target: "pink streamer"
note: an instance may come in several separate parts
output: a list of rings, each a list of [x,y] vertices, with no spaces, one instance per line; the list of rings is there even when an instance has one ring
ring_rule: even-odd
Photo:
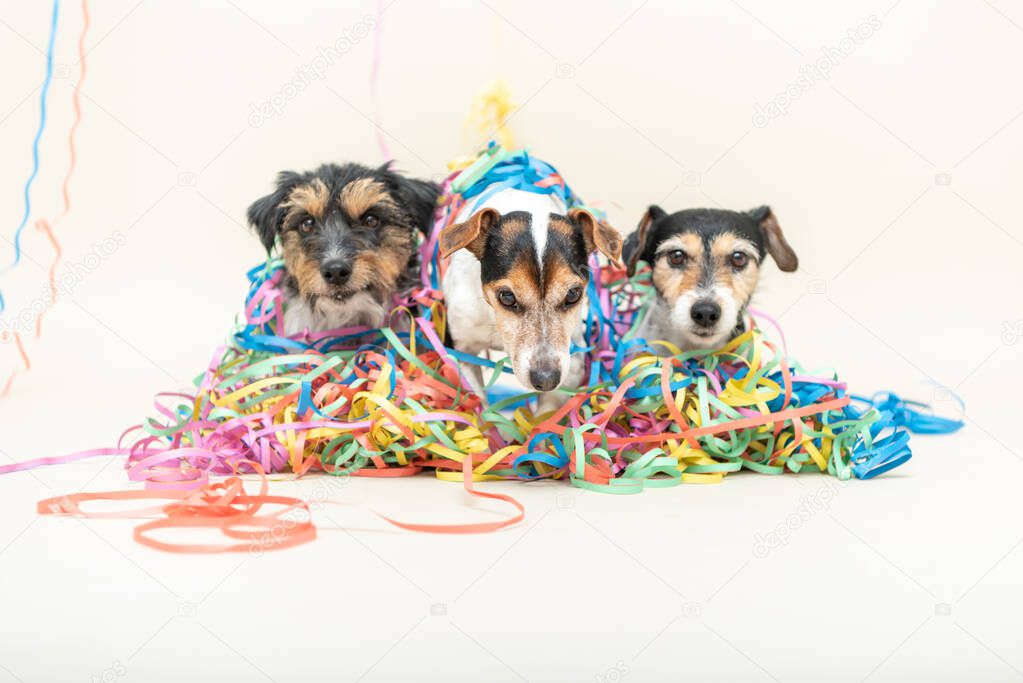
[[[394,158],[385,140],[382,129],[379,123],[381,119],[378,94],[378,88],[379,72],[382,60],[382,35],[383,31],[382,16],[384,9],[383,0],[377,0],[376,7],[376,26],[375,31],[373,60],[371,68],[370,85],[374,111],[374,126],[377,143],[381,153],[386,161],[390,161]]]

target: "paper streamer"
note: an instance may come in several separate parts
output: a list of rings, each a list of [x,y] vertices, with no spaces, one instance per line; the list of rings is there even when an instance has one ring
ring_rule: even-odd
[[[44,233],[54,250],[54,255],[48,270],[49,283],[51,296],[49,301],[36,319],[35,338],[39,340],[42,330],[42,321],[45,314],[57,300],[56,273],[62,251],[54,230],[71,209],[70,183],[77,165],[76,135],[82,116],[79,90],[83,84],[87,71],[85,40],[90,24],[88,0],[82,0],[83,27],[78,39],[77,50],[80,67],[79,78],[72,91],[72,105],[74,112],[74,118],[68,134],[69,164],[61,189],[63,204],[62,210],[51,222],[41,218],[36,224],[37,229]],[[12,370],[0,393],[0,398],[8,396],[18,371]],[[19,345],[22,355],[27,357],[25,350]],[[26,189],[26,210],[28,210],[28,194]],[[0,310],[2,310],[2,294],[0,294]],[[25,365],[28,370],[27,359]]]
[[[55,278],[61,252],[61,248],[54,231],[58,225],[71,210],[70,183],[77,166],[77,157],[76,136],[82,117],[80,91],[87,74],[87,67],[85,41],[90,24],[90,15],[87,0],[82,0],[81,5],[83,20],[83,26],[77,44],[77,51],[80,68],[79,77],[72,90],[72,103],[74,118],[68,134],[69,165],[61,187],[63,203],[62,211],[48,223],[41,219],[36,228],[45,233],[54,249],[54,258],[49,269],[49,281],[51,293],[51,301],[36,320],[36,339],[41,335],[43,316],[56,301],[57,293]]]
[[[513,133],[507,124],[517,107],[512,100],[510,89],[504,80],[498,79],[487,86],[474,98],[470,111],[464,123],[466,131],[472,131],[486,140],[493,138],[497,145],[505,149],[513,149],[515,146]],[[474,144],[481,138],[476,137]]]
[[[23,195],[24,207],[22,217],[15,231],[13,240],[14,252],[14,257],[11,263],[0,270],[1,275],[19,264],[21,257],[21,239],[23,231],[27,224],[31,211],[31,188],[38,174],[40,166],[39,151],[40,142],[46,127],[47,117],[47,98],[53,75],[53,59],[58,20],[60,0],[53,0],[51,15],[50,32],[46,52],[46,60],[45,73],[40,96],[40,115],[39,124],[32,145],[32,169],[24,186]],[[4,311],[6,307],[2,292],[0,292],[0,314]]]
[[[385,162],[392,161],[394,157],[387,143],[380,124],[381,118],[378,93],[379,75],[382,62],[383,34],[383,13],[385,9],[384,0],[376,0],[376,22],[374,40],[373,57],[370,74],[370,89],[374,110],[373,120],[375,137],[381,154]]]

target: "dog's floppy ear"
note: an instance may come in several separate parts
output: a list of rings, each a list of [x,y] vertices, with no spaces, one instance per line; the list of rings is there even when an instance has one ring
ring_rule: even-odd
[[[767,252],[772,256],[781,271],[786,272],[794,272],[798,266],[798,258],[794,251],[785,238],[779,224],[770,207],[765,205],[752,210],[749,213],[763,234]]]
[[[652,204],[641,218],[636,230],[628,237],[624,249],[627,272],[630,277],[635,274],[636,266],[646,251],[651,226],[658,220],[666,216],[666,212],[658,206]]]
[[[488,207],[477,211],[467,220],[462,223],[450,225],[443,230],[439,239],[441,257],[446,258],[459,249],[466,248],[475,255],[477,259],[482,259],[486,242],[487,233],[500,219],[500,214],[496,209]]]
[[[580,226],[587,253],[591,253],[596,250],[601,253],[617,266],[621,266],[622,247],[623,243],[620,233],[609,225],[597,220],[587,209],[577,208],[568,211],[568,217]]]
[[[289,171],[284,171],[278,175],[276,189],[270,194],[254,202],[247,210],[247,217],[251,226],[257,234],[268,253],[272,250],[286,212],[282,205],[288,198],[291,192],[301,179],[299,174]]]
[[[387,183],[396,193],[397,197],[408,209],[418,228],[427,234],[432,232],[432,221],[437,199],[440,193],[440,186],[430,181],[408,178],[393,169],[393,161],[388,161],[377,168],[377,172],[385,178]]]
[[[440,188],[437,184],[430,181],[399,177],[398,186],[399,195],[404,203],[408,206],[417,226],[427,234],[431,232],[433,216],[437,200],[440,193]]]

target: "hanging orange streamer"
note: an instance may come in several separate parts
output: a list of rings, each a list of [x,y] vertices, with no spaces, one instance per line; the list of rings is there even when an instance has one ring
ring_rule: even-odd
[[[73,86],[72,101],[74,119],[68,135],[68,145],[70,157],[69,167],[62,183],[63,208],[60,214],[49,223],[44,218],[37,221],[36,228],[46,235],[54,250],[54,256],[48,271],[51,298],[36,320],[35,339],[39,338],[41,334],[43,316],[50,307],[55,304],[57,298],[56,273],[62,251],[53,230],[71,209],[70,182],[77,165],[76,135],[82,116],[80,89],[85,79],[87,72],[85,41],[90,24],[88,0],[82,0],[83,27],[79,36],[77,49],[80,68],[79,81]],[[30,368],[29,359],[19,336],[14,335],[26,370]],[[6,396],[10,391],[17,371],[13,369],[5,384],[0,397]]]

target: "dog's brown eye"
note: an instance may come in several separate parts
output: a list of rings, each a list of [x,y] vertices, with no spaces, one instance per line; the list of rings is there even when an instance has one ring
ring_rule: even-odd
[[[315,227],[315,220],[311,217],[306,217],[301,220],[299,227],[303,233],[308,233],[312,231]]]
[[[577,286],[569,289],[565,297],[564,301],[566,305],[573,305],[577,303],[581,299],[582,295],[582,288]]]
[[[502,290],[497,293],[498,301],[504,306],[508,308],[513,308],[518,304],[515,295],[509,290]]]
[[[734,269],[739,270],[745,268],[748,263],[749,258],[746,253],[740,251],[736,251],[731,254],[730,259],[731,264]]]
[[[369,213],[362,218],[362,222],[366,227],[373,228],[377,227],[379,224],[379,218],[375,214]]]
[[[678,267],[684,265],[688,258],[685,252],[681,250],[673,250],[667,254],[667,259],[669,264],[674,267]]]

